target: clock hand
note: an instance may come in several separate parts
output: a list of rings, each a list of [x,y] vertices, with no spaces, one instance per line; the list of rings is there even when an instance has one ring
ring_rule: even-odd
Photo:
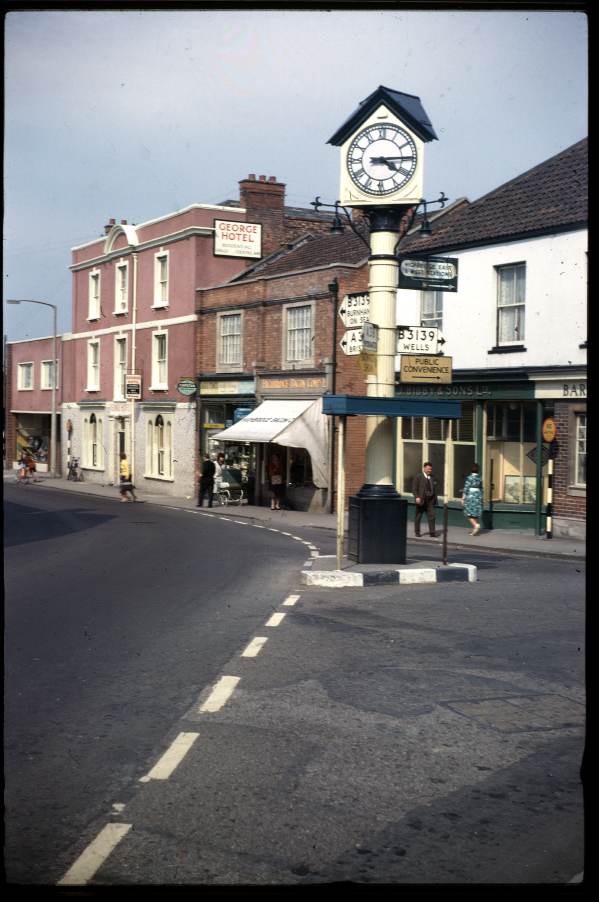
[[[371,165],[384,165],[397,172],[398,168],[393,161],[411,161],[415,158],[412,156],[396,156],[392,157],[371,157],[370,160]]]

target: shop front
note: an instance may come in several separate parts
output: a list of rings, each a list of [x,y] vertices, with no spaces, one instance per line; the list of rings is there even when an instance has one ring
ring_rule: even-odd
[[[425,460],[431,461],[439,482],[441,499],[448,502],[450,524],[467,526],[461,507],[462,488],[473,462],[480,464],[484,486],[484,504],[483,523],[485,527],[530,529],[540,533],[544,528],[544,509],[547,498],[547,469],[548,449],[542,439],[542,422],[553,413],[553,401],[535,396],[535,381],[479,380],[474,379],[441,386],[415,385],[398,386],[398,398],[453,399],[461,401],[461,417],[454,421],[415,417],[402,419],[397,425],[397,483],[403,493],[411,495],[413,479]]]
[[[51,437],[51,415],[43,413],[29,413],[12,411],[15,420],[16,438],[16,445],[14,451],[14,460],[18,461],[23,453],[31,456],[36,463],[37,469],[41,472],[48,471],[49,452]],[[60,428],[60,414],[57,412],[57,460],[60,461],[60,448],[59,444]]]
[[[322,415],[321,397],[326,383],[325,375],[269,375],[258,377],[258,393],[262,402],[246,415],[221,432],[213,433],[213,441],[223,443],[226,458],[233,454],[233,450],[244,442],[250,458],[255,489],[253,503],[268,506],[273,499],[272,473],[280,470],[282,505],[295,510],[316,511],[325,509],[329,482],[329,426],[327,418]]]
[[[214,458],[220,453],[224,453],[228,479],[232,484],[240,486],[249,503],[255,503],[256,448],[249,442],[242,440],[224,443],[218,436],[221,432],[237,423],[251,412],[256,406],[255,379],[223,378],[217,379],[199,379],[198,400],[199,452],[201,461],[207,452]]]

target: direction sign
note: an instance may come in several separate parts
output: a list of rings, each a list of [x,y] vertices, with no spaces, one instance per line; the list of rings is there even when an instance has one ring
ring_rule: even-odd
[[[340,342],[341,350],[347,355],[358,355],[362,350],[362,328],[356,328],[354,329],[350,329],[345,332]]]
[[[367,293],[352,293],[345,296],[339,308],[339,315],[343,321],[346,327],[359,327],[364,322],[368,320],[369,310],[369,294]]]
[[[375,325],[367,321],[362,324],[362,340],[363,350],[367,352],[376,353],[378,348],[378,326]]]
[[[425,258],[406,258],[400,259],[398,283],[399,288],[422,290],[451,291],[456,292],[458,287],[458,258],[435,257],[430,256]]]
[[[403,355],[399,358],[401,363],[400,374],[400,382],[423,383],[452,383],[452,358],[443,356],[415,356]]]
[[[443,345],[446,341],[441,336],[440,330],[432,327],[410,326],[397,326],[397,353],[402,354],[437,354],[439,349],[439,345]]]

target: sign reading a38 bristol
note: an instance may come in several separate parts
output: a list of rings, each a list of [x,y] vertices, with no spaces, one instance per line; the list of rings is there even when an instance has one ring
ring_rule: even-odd
[[[430,256],[423,258],[400,258],[398,287],[403,288],[421,290],[450,291],[457,292],[458,284],[458,258],[451,258]]]

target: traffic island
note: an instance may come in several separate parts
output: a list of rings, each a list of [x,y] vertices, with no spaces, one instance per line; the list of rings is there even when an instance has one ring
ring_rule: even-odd
[[[461,581],[473,582],[477,581],[477,567],[470,564],[455,563],[444,565],[434,561],[415,562],[395,565],[358,564],[347,558],[343,558],[342,568],[338,570],[336,555],[314,557],[304,564],[301,574],[302,585],[311,586],[338,587],[365,587],[392,584],[400,585],[430,583],[437,583]]]

